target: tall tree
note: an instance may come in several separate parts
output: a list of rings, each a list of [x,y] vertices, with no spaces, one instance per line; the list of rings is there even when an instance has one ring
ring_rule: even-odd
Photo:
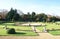
[[[27,13],[28,17],[28,21],[31,21],[31,16],[30,12]]]
[[[11,10],[7,13],[6,18],[8,21],[11,21],[14,15],[14,11],[12,7]]]
[[[26,14],[22,15],[23,21],[28,21],[28,16],[29,15]]]
[[[14,10],[14,15],[12,21],[19,21],[20,20],[20,16],[17,12],[17,9]]]
[[[8,21],[12,21],[17,20],[15,21],[19,20],[19,14],[17,13],[17,9],[14,10],[12,7],[11,10],[7,13],[6,18]]]
[[[36,13],[34,12],[32,12],[31,17],[32,21],[36,21],[35,20]]]
[[[43,13],[39,14],[35,17],[38,17],[35,19],[42,22],[43,20],[45,22],[47,18],[47,15]]]

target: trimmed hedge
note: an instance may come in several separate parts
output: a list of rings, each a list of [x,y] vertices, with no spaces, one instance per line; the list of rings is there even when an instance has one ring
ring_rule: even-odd
[[[8,29],[7,33],[10,34],[15,34],[16,33],[14,28],[10,28],[12,29]]]

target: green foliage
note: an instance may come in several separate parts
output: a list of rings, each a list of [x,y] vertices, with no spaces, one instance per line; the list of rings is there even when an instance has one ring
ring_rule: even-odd
[[[43,13],[37,14],[35,13],[37,12],[32,12],[32,13],[31,15],[29,11],[27,14],[19,15],[17,11],[17,9],[10,8],[12,9],[7,13],[6,18],[7,21],[26,21],[24,22],[30,21],[34,22],[38,21],[43,22],[51,22],[60,21],[60,19],[58,17],[54,16],[47,15]]]
[[[42,22],[46,22],[47,16],[46,14],[42,13],[37,15],[36,16],[37,20],[41,21]]]
[[[15,13],[14,12],[13,8],[11,8],[11,9],[6,16],[6,19],[9,21],[11,21]]]
[[[36,15],[36,13],[34,12],[32,12],[31,17],[32,21],[35,21]]]
[[[20,14],[16,14],[15,16],[14,14],[13,21],[19,21],[20,16],[18,15]]]
[[[11,21],[18,21],[20,17],[20,16],[17,11],[15,8],[15,11],[12,7],[11,10],[7,13],[6,18],[6,20]]]
[[[8,30],[7,33],[10,34],[15,34],[16,33],[14,28],[12,28]]]

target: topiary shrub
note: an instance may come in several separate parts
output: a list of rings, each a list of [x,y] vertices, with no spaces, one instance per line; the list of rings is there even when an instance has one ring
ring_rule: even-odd
[[[16,33],[14,28],[10,28],[12,29],[8,29],[7,32],[9,34],[15,34]]]

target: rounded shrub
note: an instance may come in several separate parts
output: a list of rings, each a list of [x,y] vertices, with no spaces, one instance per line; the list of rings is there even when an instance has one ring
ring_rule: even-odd
[[[16,33],[14,28],[10,28],[12,29],[8,29],[7,33],[10,34],[15,34]]]

